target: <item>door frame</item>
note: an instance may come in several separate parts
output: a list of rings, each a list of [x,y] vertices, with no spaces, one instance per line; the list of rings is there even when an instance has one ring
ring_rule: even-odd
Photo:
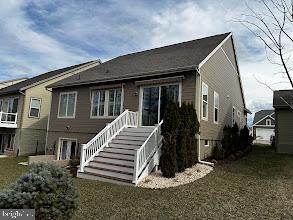
[[[61,159],[60,158],[61,153],[61,149],[62,141],[64,140],[75,141],[76,143],[76,149],[77,151],[78,143],[78,139],[74,138],[69,138],[59,137],[58,140],[59,138],[58,143],[58,147],[57,156],[57,160],[63,160]]]
[[[151,84],[140,86],[139,93],[139,126],[142,127],[154,127],[152,126],[143,126],[142,123],[142,114],[143,96],[143,89],[146,88],[155,87],[159,87],[159,92],[158,109],[158,118],[160,118],[160,106],[161,88],[162,86],[177,85],[179,86],[179,91],[178,98],[179,106],[181,106],[182,102],[182,82],[180,81],[181,82],[165,83],[159,84],[161,83],[155,84]]]

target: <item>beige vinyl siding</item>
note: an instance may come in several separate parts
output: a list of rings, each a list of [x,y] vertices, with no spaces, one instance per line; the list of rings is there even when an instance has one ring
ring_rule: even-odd
[[[280,153],[293,154],[293,137],[292,133],[293,121],[293,111],[289,109],[276,109],[276,123],[277,121],[276,128],[276,142],[277,152]]]
[[[244,106],[238,74],[235,70],[238,67],[232,65],[223,51],[224,49],[227,55],[233,53],[231,43],[233,42],[229,39],[223,46],[223,50],[220,48],[201,68],[200,71],[201,77],[203,82],[207,84],[209,88],[208,99],[208,121],[200,120],[201,124],[201,138],[202,140],[201,145],[203,149],[202,152],[202,157],[206,157],[210,152],[212,147],[216,144],[215,140],[220,140],[222,137],[222,132],[224,125],[232,125],[232,107],[234,106],[236,109],[236,123],[240,121],[237,115],[238,109],[241,113],[241,119],[243,127],[245,123]],[[214,90],[219,94],[219,99],[220,103],[219,108],[219,124],[214,124]],[[203,145],[204,140],[210,140],[210,147],[205,148]]]

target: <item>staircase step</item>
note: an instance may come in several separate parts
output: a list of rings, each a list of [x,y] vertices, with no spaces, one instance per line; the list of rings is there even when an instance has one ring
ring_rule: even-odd
[[[92,173],[86,172],[78,172],[77,175],[78,178],[80,178],[92,180],[96,180],[98,181],[111,183],[115,184],[131,186],[135,186],[132,182],[132,181],[116,178],[100,175]]]
[[[96,157],[92,160],[95,162],[110,163],[114,165],[130,166],[133,167],[134,165],[134,161],[122,160],[110,158],[97,156],[98,157]]]
[[[145,141],[133,140],[126,140],[114,139],[110,142],[112,143],[119,144],[123,144],[134,145],[141,146],[144,142]]]
[[[135,153],[135,151],[134,150],[124,149],[114,148],[110,147],[106,147],[102,150],[105,152],[117,153],[124,154],[134,155]]]
[[[123,166],[111,164],[112,163],[104,163],[98,162],[92,161],[94,162],[90,162],[89,165],[90,167],[94,167],[103,169],[107,169],[119,172],[124,172],[128,173],[133,174],[134,170],[134,168],[132,167]]]
[[[129,132],[123,131],[117,136],[121,135],[136,137],[148,137],[151,132]]]
[[[115,138],[121,140],[128,140],[141,141],[145,141],[147,139],[147,135],[146,137],[133,136],[129,135],[119,135]]]
[[[117,178],[119,179],[132,181],[133,179],[133,175],[131,174],[119,173],[114,171],[102,169],[99,169],[91,167],[86,166],[84,169],[85,172],[91,173],[99,175],[103,175],[105,177]]]
[[[123,144],[109,143],[109,147],[112,148],[126,149],[130,150],[134,150],[139,149],[141,145],[133,145]]]
[[[98,158],[99,156],[104,157],[116,159],[125,160],[133,161],[134,159],[134,155],[123,154],[108,152],[106,152],[103,151],[99,153]]]
[[[130,132],[134,132],[136,133],[140,132],[144,132],[148,133],[149,131],[149,133],[153,131],[154,127],[139,127],[137,128],[126,128],[122,131]]]

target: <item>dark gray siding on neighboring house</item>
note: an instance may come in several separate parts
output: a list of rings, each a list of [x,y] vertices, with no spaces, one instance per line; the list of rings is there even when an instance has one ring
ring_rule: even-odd
[[[47,153],[52,153],[52,150],[60,137],[67,138],[77,138],[80,144],[85,144],[100,131],[105,127],[106,123],[110,123],[114,118],[96,119],[90,118],[91,103],[90,98],[90,84],[85,86],[77,86],[65,88],[54,89],[52,93],[52,102],[50,116],[49,133],[48,131]],[[59,96],[61,92],[68,92],[71,91],[77,91],[76,116],[72,119],[63,119],[57,118],[58,114]],[[134,80],[130,80],[123,83],[124,85],[124,96],[123,109],[128,109],[132,111],[139,111],[139,98],[140,86],[136,85]],[[182,102],[195,103],[196,87],[195,71],[193,72],[179,73],[176,75],[184,75],[184,79],[182,81]],[[101,85],[107,87],[113,85],[117,85],[117,87],[122,87],[122,82],[113,84]]]
[[[293,154],[293,110],[291,109],[276,109],[276,126],[275,130],[276,140],[276,145],[277,151],[278,153],[282,153]]]
[[[275,125],[275,120],[268,116],[266,117],[255,125],[260,126],[264,125],[265,127],[266,123],[266,119],[271,119],[271,125]]]

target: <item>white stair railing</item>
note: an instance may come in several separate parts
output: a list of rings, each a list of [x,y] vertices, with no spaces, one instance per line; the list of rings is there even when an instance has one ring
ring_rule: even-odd
[[[138,113],[136,112],[132,112],[128,110],[125,110],[122,114],[117,117],[114,121],[109,124],[90,141],[86,144],[82,145],[80,164],[80,172],[84,172],[84,168],[94,157],[98,155],[99,152],[103,150],[104,147],[108,146],[109,142],[125,128],[130,127],[137,127],[138,125]]]
[[[140,148],[135,151],[134,164],[134,168],[133,183],[136,184],[140,181],[139,180],[141,174],[159,148],[163,138],[161,134],[161,126],[163,122],[162,120],[158,125],[156,125],[154,129]]]

